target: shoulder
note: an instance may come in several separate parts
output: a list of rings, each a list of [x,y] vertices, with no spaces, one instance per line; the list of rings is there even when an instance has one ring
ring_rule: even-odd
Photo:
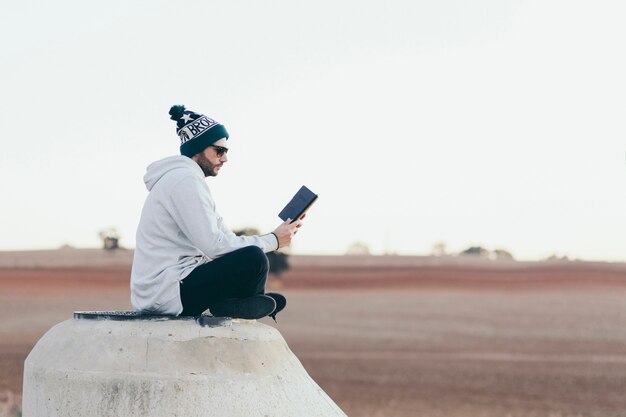
[[[195,161],[192,160],[185,156],[177,156],[175,157],[171,157],[168,169],[162,175],[161,179],[166,186],[175,186],[182,182],[196,184],[201,184],[205,182],[204,177],[200,168]]]

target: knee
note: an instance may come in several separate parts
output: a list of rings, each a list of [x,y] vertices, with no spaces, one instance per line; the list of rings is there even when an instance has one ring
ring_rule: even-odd
[[[261,272],[265,272],[269,271],[269,261],[266,255],[263,250],[256,246],[248,246],[241,249],[241,251],[245,254],[246,260],[249,265],[253,266],[256,271],[257,267]]]

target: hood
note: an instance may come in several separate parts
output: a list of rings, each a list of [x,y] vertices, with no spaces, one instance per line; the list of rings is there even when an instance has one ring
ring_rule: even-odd
[[[190,170],[197,174],[201,175],[204,179],[201,168],[197,164],[197,163],[188,157],[181,155],[174,155],[154,162],[147,167],[147,171],[143,178],[147,189],[150,191],[155,185],[164,175],[173,170],[180,169]]]

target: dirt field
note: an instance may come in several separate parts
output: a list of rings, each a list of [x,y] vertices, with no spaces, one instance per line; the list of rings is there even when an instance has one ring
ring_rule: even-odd
[[[289,298],[288,309],[280,315],[276,325],[310,374],[349,416],[430,416],[496,417],[516,416],[626,416],[626,265],[571,262],[549,263],[505,263],[441,261],[374,260],[294,259],[293,269],[284,276],[282,290]],[[23,361],[38,338],[53,325],[71,317],[73,310],[128,309],[128,266],[123,265],[91,267],[81,266],[48,268],[0,267],[0,416],[14,413],[7,404],[20,402]]]

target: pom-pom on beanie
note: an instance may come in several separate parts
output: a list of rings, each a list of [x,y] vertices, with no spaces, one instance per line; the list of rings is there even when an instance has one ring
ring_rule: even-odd
[[[204,115],[187,110],[183,105],[175,105],[170,108],[169,113],[172,120],[176,121],[177,125],[177,134],[181,140],[180,150],[181,154],[190,157],[202,151],[215,142],[223,138],[229,139],[229,135],[224,126],[212,119]]]

